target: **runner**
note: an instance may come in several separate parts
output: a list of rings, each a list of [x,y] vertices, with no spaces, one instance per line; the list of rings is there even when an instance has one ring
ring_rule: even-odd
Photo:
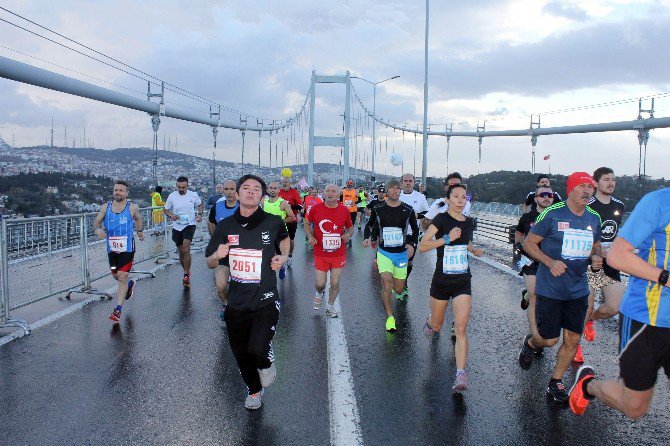
[[[368,213],[371,214],[371,210],[378,205],[384,203],[386,199],[386,191],[385,187],[381,186],[374,190],[378,191],[376,192],[367,206]],[[369,225],[369,219],[368,222]]]
[[[532,258],[540,263],[537,273],[536,292],[537,296],[536,313],[539,337],[529,334],[525,337],[519,357],[520,366],[524,369],[530,368],[536,348],[555,346],[563,331],[563,341],[558,351],[556,363],[546,392],[557,402],[567,402],[568,396],[562,380],[565,372],[573,359],[582,334],[588,303],[588,283],[586,274],[589,258],[595,268],[603,267],[600,255],[600,219],[597,213],[586,206],[594,192],[595,183],[590,175],[584,172],[574,172],[567,180],[568,201],[554,204],[542,212],[524,242],[523,249]]]
[[[586,341],[593,342],[596,336],[594,320],[610,318],[617,314],[624,291],[624,286],[621,280],[620,272],[612,268],[607,262],[607,253],[618,232],[625,209],[622,201],[612,197],[616,184],[616,180],[612,169],[605,167],[599,167],[594,173],[594,179],[597,187],[596,192],[589,202],[589,206],[600,215],[602,223],[601,229],[602,235],[601,249],[604,258],[602,270],[593,271],[590,267],[586,274],[589,280],[589,304],[584,331],[584,337]],[[605,301],[594,311],[596,289],[599,289]],[[584,357],[581,345],[580,345],[575,356],[574,362],[584,363]]]
[[[435,200],[431,205],[427,212],[426,212],[422,221],[422,227],[425,231],[429,227],[433,220],[438,214],[445,213],[448,209],[448,201],[446,197]],[[444,185],[445,194],[449,187],[458,184],[462,184],[462,177],[457,171],[448,175],[445,180]],[[462,212],[463,216],[470,217],[471,202],[467,200]],[[467,186],[463,186],[467,189]]]
[[[527,196],[523,204],[522,208],[524,213],[528,212],[531,206],[535,204],[534,197],[535,191],[531,191]],[[541,186],[546,187],[551,187],[549,177],[546,175],[542,174],[538,176],[536,184],[536,188]],[[559,193],[554,191],[554,204],[559,203],[562,199]]]
[[[289,257],[286,266],[290,268],[292,263],[292,256],[294,251],[295,241],[294,241],[297,229],[297,217],[301,210],[303,201],[298,190],[292,187],[290,178],[284,177],[282,180],[282,188],[279,190],[278,195],[289,203],[292,211],[291,215],[295,215],[292,219],[286,220],[286,224],[290,239],[290,248]]]
[[[400,195],[401,202],[407,204],[413,208],[418,225],[420,225],[425,214],[428,210],[428,206],[425,195],[422,194],[414,189],[415,181],[414,175],[407,173],[401,177],[402,185],[402,191]],[[409,257],[407,276],[407,279],[402,293],[396,296],[397,299],[403,301],[409,298],[408,279],[412,271],[414,254]]]
[[[342,191],[340,196],[340,200],[350,213],[352,224],[356,222],[358,210],[357,203],[361,200],[354,186],[354,182],[351,178],[346,181],[346,187]]]
[[[631,275],[619,309],[619,361],[620,379],[605,381],[598,379],[592,367],[584,365],[577,372],[575,382],[570,391],[570,408],[576,415],[582,415],[592,399],[596,398],[606,405],[621,412],[629,418],[636,419],[645,415],[649,409],[659,369],[663,368],[666,376],[670,380],[670,291],[668,287],[668,267],[670,245],[668,241],[668,229],[670,225],[670,189],[662,189],[645,195],[635,208],[607,253],[608,265]]]
[[[358,231],[361,231],[361,223],[363,222],[366,215],[367,205],[371,198],[370,194],[366,191],[363,185],[359,185],[358,193],[357,212],[357,219]]]
[[[539,265],[537,261],[530,259],[523,250],[523,244],[525,237],[529,234],[531,229],[535,224],[537,217],[548,207],[552,205],[554,194],[550,187],[539,186],[536,191],[534,198],[536,205],[532,207],[530,211],[522,215],[516,228],[515,235],[515,243],[514,247],[515,253],[521,257],[519,264],[521,267],[519,274],[523,277],[526,288],[522,291],[521,306],[522,310],[527,310],[527,316],[530,332],[534,336],[539,336],[536,320],[536,274]],[[538,348],[535,353],[542,355],[542,348]]]
[[[393,305],[392,290],[399,294],[404,290],[407,276],[407,264],[409,259],[414,253],[417,244],[418,234],[418,227],[413,209],[408,205],[399,201],[400,191],[400,182],[396,179],[389,179],[386,183],[386,188],[388,195],[385,202],[375,206],[372,210],[370,219],[365,228],[363,246],[368,247],[372,246],[372,240],[378,240],[379,246],[376,257],[378,269],[380,273],[382,286],[381,295],[387,316],[386,323],[386,330],[390,332],[396,332],[395,319],[393,315]]]
[[[418,186],[418,192],[424,195],[426,195],[426,188],[425,184],[421,183],[419,183]]]
[[[210,236],[213,235],[216,225],[220,221],[233,215],[235,211],[239,208],[239,202],[237,197],[236,184],[234,180],[227,180],[222,184],[223,195],[214,205],[210,210],[208,218],[208,228]],[[225,321],[224,316],[228,298],[228,286],[230,275],[229,265],[226,259],[220,261],[215,270],[215,282],[217,294],[222,303],[222,309],[220,313],[220,320]]]
[[[222,259],[227,259],[230,266],[231,279],[227,309],[225,315],[229,342],[243,379],[248,388],[248,395],[245,401],[245,409],[254,410],[261,407],[263,390],[271,385],[276,376],[272,343],[278,321],[280,307],[277,286],[276,271],[287,261],[290,242],[284,222],[276,216],[264,212],[258,205],[267,187],[262,179],[253,175],[245,175],[236,182],[240,205],[231,218],[224,219],[219,222],[205,252],[207,264],[210,269],[216,268]],[[278,244],[281,254],[275,253]]]
[[[152,220],[154,232],[150,235],[159,236],[165,229],[165,225],[163,215],[163,207],[165,203],[162,199],[161,195],[163,188],[160,186],[156,186],[155,191],[150,194],[152,210]]]
[[[124,181],[119,180],[114,184],[113,193],[113,200],[103,204],[94,221],[94,227],[97,235],[102,239],[106,239],[108,258],[112,276],[118,281],[117,296],[117,305],[108,318],[116,323],[120,321],[123,303],[132,297],[136,280],[128,279],[135,253],[134,233],[136,228],[139,239],[143,241],[144,237],[142,220],[138,206],[127,199],[129,190],[128,184]]]
[[[423,253],[437,248],[437,260],[430,290],[430,312],[424,328],[427,334],[438,333],[442,327],[449,301],[452,300],[456,337],[455,352],[457,372],[452,389],[458,393],[468,389],[467,380],[466,365],[468,349],[467,324],[470,318],[471,304],[471,274],[468,262],[468,251],[478,257],[483,256],[483,250],[472,245],[472,235],[474,227],[472,218],[463,216],[462,211],[466,201],[466,188],[460,184],[449,186],[446,193],[450,211],[436,216],[419,244],[419,251]]]
[[[213,207],[219,199],[223,198],[224,194],[224,185],[222,184],[216,184],[215,189],[215,193],[211,195],[208,199],[205,204],[205,209],[208,211]]]
[[[329,184],[325,189],[324,194],[325,202],[316,205],[309,210],[305,218],[304,225],[305,232],[308,236],[308,243],[314,248],[314,265],[316,272],[316,294],[313,301],[315,310],[319,310],[323,301],[328,272],[330,272],[330,284],[328,304],[326,310],[326,315],[333,318],[338,316],[334,306],[339,290],[340,277],[346,262],[346,246],[353,234],[353,226],[348,210],[339,202],[340,188],[334,184]]]
[[[172,192],[168,197],[164,209],[165,215],[173,221],[172,238],[178,248],[180,264],[183,268],[183,287],[190,288],[190,277],[191,259],[190,246],[196,231],[196,224],[202,221],[203,204],[198,194],[187,189],[189,184],[187,177],[181,176],[177,180],[176,184],[177,190]]]
[[[275,182],[270,182],[267,187],[267,197],[264,197],[261,203],[260,207],[267,213],[281,217],[286,225],[290,240],[290,246],[293,246],[294,241],[291,237],[291,233],[295,238],[296,228],[288,225],[292,225],[296,222],[296,218],[288,201],[279,196],[279,183]],[[279,271],[279,279],[284,280],[286,273],[286,267],[290,265],[288,261]],[[289,259],[291,258],[289,254]]]
[[[320,203],[324,203],[321,197],[319,197],[318,189],[315,187],[310,187],[309,190],[308,195],[305,196],[303,202],[303,217],[306,216],[310,209],[314,206]]]

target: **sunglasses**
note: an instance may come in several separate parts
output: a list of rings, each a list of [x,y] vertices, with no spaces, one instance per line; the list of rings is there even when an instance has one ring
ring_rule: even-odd
[[[554,193],[552,192],[543,192],[538,194],[538,197],[543,198],[549,198],[554,196]]]

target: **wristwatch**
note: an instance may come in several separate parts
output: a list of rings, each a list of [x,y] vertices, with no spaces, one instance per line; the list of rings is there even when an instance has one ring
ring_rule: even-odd
[[[664,269],[660,274],[659,276],[658,283],[663,286],[666,286],[667,283],[670,275],[669,271]]]

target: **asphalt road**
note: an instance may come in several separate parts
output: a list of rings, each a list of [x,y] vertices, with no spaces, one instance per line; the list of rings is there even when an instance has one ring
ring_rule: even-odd
[[[333,427],[330,399],[338,389],[329,390],[327,318],[312,309],[314,269],[299,231],[293,265],[280,287],[283,307],[274,344],[278,374],[259,411],[249,412],[242,407],[246,392],[218,317],[219,303],[215,296],[212,272],[205,267],[202,252],[195,253],[191,291],[183,291],[179,265],[159,271],[156,278],[139,281],[133,299],[125,304],[122,322],[115,326],[107,318],[114,305],[108,301],[99,301],[0,348],[0,445],[111,444],[325,445],[343,438],[340,427]],[[421,330],[428,313],[427,297],[434,264],[434,254],[418,255],[410,281],[411,299],[396,306],[397,333],[386,334],[377,275],[372,264],[373,251],[363,249],[356,234],[344,275],[341,292],[342,319],[357,410],[360,437],[366,445],[537,444],[666,444],[670,443],[669,394],[667,381],[660,374],[652,409],[644,419],[633,422],[596,401],[583,417],[575,417],[566,406],[551,402],[544,396],[556,349],[551,349],[526,372],[519,368],[516,357],[526,328],[525,315],[518,306],[521,282],[516,278],[473,260],[473,308],[470,324],[469,389],[461,398],[451,393],[455,369],[452,340],[447,330],[429,339]],[[616,320],[596,324],[598,335],[594,343],[583,345],[587,361],[604,377],[616,377]],[[569,370],[565,381],[570,383],[575,368]]]

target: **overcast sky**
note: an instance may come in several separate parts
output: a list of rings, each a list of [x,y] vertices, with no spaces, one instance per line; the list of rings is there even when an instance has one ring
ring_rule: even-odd
[[[377,114],[387,120],[414,125],[422,123],[423,99],[425,3],[418,1],[319,0],[251,1],[60,1],[56,2],[4,0],[2,6],[169,83],[229,107],[267,120],[284,119],[301,109],[313,70],[320,74],[351,74],[375,81],[397,75],[401,77],[377,86]],[[636,119],[638,102],[622,100],[670,92],[670,59],[666,54],[670,35],[670,1],[587,0],[481,0],[476,2],[432,1],[430,13],[428,120],[434,130],[454,122],[453,130],[474,130],[486,120],[486,130],[528,128],[531,114],[541,114],[542,127]],[[0,131],[7,142],[22,146],[45,144],[53,116],[56,144],[63,145],[65,124],[68,128],[68,145],[81,145],[84,129],[97,148],[152,145],[150,118],[142,113],[0,79]],[[0,21],[0,55],[139,97],[146,93],[146,82],[75,53]],[[550,169],[543,156],[551,154],[551,172],[564,174],[609,165],[619,174],[638,174],[638,144],[635,132],[540,137],[537,148],[537,172]],[[525,138],[484,139],[481,166],[478,162],[476,139],[452,138],[449,168],[467,174],[503,169],[530,170],[531,141]],[[204,126],[163,118],[159,140],[178,141],[178,151],[209,157],[212,153],[211,130]],[[319,136],[340,133],[345,89],[333,84],[317,86],[316,127]],[[386,147],[404,153],[406,170],[413,171],[414,136],[385,130],[377,127],[385,155],[378,154],[377,170],[400,173],[386,162]],[[655,177],[668,176],[670,130],[654,130],[649,143],[647,173]],[[432,136],[429,141],[429,176],[446,175],[446,140]],[[240,131],[221,130],[216,158],[240,161]],[[169,91],[166,102],[207,113],[208,106]],[[61,42],[65,41],[0,9],[0,17]],[[358,79],[352,82],[362,101],[372,109],[372,87]],[[338,162],[339,148],[317,148],[316,161]],[[258,135],[246,135],[246,160],[257,160]],[[656,117],[670,116],[670,96],[656,99]],[[364,136],[358,138],[359,161],[370,144],[369,127],[362,125]],[[560,113],[547,112],[614,101],[621,104]],[[225,113],[224,120],[240,120],[237,114]],[[417,156],[417,175],[420,171],[420,152]],[[264,149],[262,163],[269,162]]]

